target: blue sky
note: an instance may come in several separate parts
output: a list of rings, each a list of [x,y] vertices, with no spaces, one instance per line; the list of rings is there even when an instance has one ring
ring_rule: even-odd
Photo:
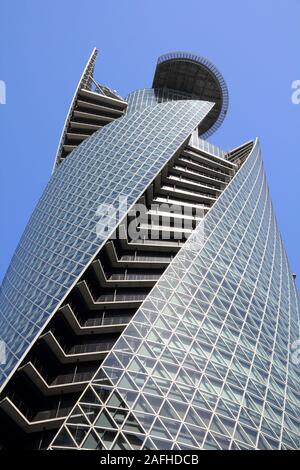
[[[6,81],[7,103],[0,106],[0,146],[1,156],[0,185],[1,220],[0,245],[0,278],[4,274],[27,221],[49,177],[62,126],[73,94],[84,65],[94,45],[100,50],[95,75],[97,80],[117,90],[123,96],[134,89],[150,86],[157,57],[169,51],[189,51],[208,58],[220,69],[228,85],[230,100],[229,111],[223,125],[209,140],[225,149],[229,149],[258,136],[263,150],[263,157],[276,213],[292,268],[300,280],[299,220],[300,210],[299,178],[300,172],[299,143],[300,105],[291,104],[292,82],[300,78],[299,50],[300,38],[300,0],[216,0],[212,2],[199,0],[101,0],[90,0],[86,2],[75,0],[1,0],[0,61],[0,80]]]

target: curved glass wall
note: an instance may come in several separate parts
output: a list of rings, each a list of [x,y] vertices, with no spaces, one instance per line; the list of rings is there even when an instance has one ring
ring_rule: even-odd
[[[258,142],[251,154],[212,208],[165,271],[117,342],[52,443],[52,447],[96,449],[295,449],[300,447],[299,428],[300,405],[298,372],[291,355],[291,345],[298,339],[299,325],[299,300],[272,208]]]
[[[0,295],[0,324],[1,338],[6,344],[7,362],[0,366],[0,386],[4,382],[52,314],[74,284],[88,263],[116,226],[116,210],[121,219],[162,167],[199,124],[211,109],[214,104],[201,101],[190,101],[162,103],[121,118],[96,132],[73,151],[72,157],[63,162],[53,174],[31,217],[17,248],[3,282]],[[100,236],[96,231],[98,209],[100,204],[112,205],[115,209],[106,220],[107,233]]]

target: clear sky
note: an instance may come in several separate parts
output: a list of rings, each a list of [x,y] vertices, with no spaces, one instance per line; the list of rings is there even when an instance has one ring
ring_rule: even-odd
[[[275,209],[292,268],[300,280],[299,220],[300,212],[300,168],[299,141],[300,105],[291,104],[292,82],[300,78],[299,50],[300,46],[300,0],[121,0],[18,0],[2,0],[0,10],[1,19],[0,38],[0,80],[5,80],[7,93],[5,106],[0,104],[0,149],[1,153],[0,188],[1,218],[0,244],[1,248],[0,273],[2,277],[33,209],[50,175],[57,144],[68,108],[83,67],[94,45],[100,50],[95,75],[97,80],[117,90],[123,96],[137,88],[151,86],[157,56],[170,51],[189,51],[208,58],[218,67],[228,84],[230,100],[229,110],[223,125],[209,140],[225,149],[229,149],[257,136],[260,138],[267,175]]]

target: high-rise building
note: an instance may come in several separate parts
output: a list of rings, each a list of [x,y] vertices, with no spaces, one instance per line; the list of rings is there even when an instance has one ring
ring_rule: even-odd
[[[79,82],[62,133],[51,178],[26,227],[3,282],[0,300],[1,339],[6,348],[6,359],[1,366],[0,439],[2,448],[75,449],[292,449],[300,448],[299,425],[300,410],[298,372],[293,348],[299,337],[299,298],[272,208],[258,141],[254,139],[226,152],[206,141],[223,121],[228,107],[227,87],[219,71],[206,59],[187,53],[171,53],[158,58],[152,88],[137,90],[124,99],[94,79],[95,49]]]

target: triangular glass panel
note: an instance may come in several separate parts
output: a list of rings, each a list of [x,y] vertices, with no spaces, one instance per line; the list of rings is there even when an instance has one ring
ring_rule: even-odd
[[[68,423],[75,424],[80,424],[89,425],[89,421],[88,420],[81,409],[80,410],[79,406],[76,406],[71,415],[68,419]],[[96,408],[98,413],[100,408]]]
[[[104,445],[105,449],[110,449],[115,438],[117,434],[117,432],[115,431],[110,431],[106,430],[96,429],[96,432],[99,436],[101,440]]]
[[[70,434],[64,426],[56,437],[54,441],[54,446],[59,446],[69,448],[76,448],[76,445]]]
[[[96,434],[94,430],[91,430],[89,434],[82,445],[82,449],[93,450],[100,450],[104,449],[104,446],[100,440],[98,435]]]
[[[76,443],[80,446],[80,445],[87,434],[89,430],[89,427],[84,427],[76,425],[72,426],[73,425],[68,425],[67,428],[69,432],[72,436]]]
[[[94,424],[95,427],[104,428],[113,429],[117,427],[113,420],[111,418],[106,410],[103,410],[98,417]]]
[[[83,403],[94,404],[101,404],[101,402],[96,394],[91,387],[89,387],[81,398],[81,400],[79,400]]]

